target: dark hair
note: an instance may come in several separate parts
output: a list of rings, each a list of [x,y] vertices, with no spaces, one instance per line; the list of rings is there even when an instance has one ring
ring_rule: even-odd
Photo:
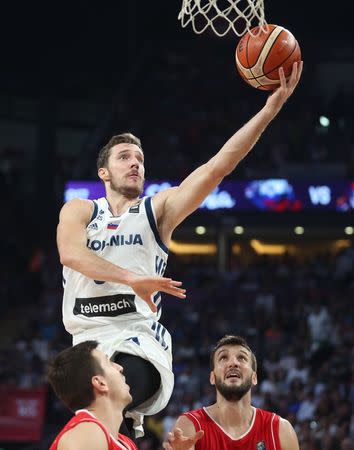
[[[95,398],[93,388],[91,381],[93,376],[105,374],[102,367],[91,352],[98,347],[98,342],[93,340],[88,340],[64,350],[57,355],[49,364],[47,375],[49,382],[59,399],[73,411],[88,407]]]
[[[142,151],[142,147],[140,139],[131,133],[123,133],[118,135],[113,136],[109,141],[99,152],[97,159],[97,170],[103,167],[107,167],[108,161],[110,154],[111,149],[116,145],[123,143],[134,144],[138,146]]]
[[[251,354],[251,365],[253,370],[257,372],[257,361],[255,355],[244,338],[234,335],[226,335],[220,339],[216,344],[211,353],[210,358],[210,366],[212,371],[214,368],[214,359],[216,351],[220,348],[224,346],[231,345],[236,345],[241,346],[247,349]]]

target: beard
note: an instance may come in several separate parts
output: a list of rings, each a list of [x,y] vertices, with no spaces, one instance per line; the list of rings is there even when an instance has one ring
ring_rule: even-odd
[[[143,182],[139,185],[134,186],[122,185],[118,185],[111,180],[110,182],[110,186],[112,190],[116,192],[129,199],[134,199],[140,196],[143,191],[144,179]]]
[[[217,390],[226,400],[231,402],[238,401],[251,389],[252,385],[252,378],[251,376],[238,386],[234,385],[228,385],[223,382],[219,377],[215,377],[215,386]]]

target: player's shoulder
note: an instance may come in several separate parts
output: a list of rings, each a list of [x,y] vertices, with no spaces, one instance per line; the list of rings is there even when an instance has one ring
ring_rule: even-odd
[[[194,426],[197,430],[202,429],[202,423],[203,425],[208,418],[208,417],[203,407],[199,409],[192,410],[185,412],[180,416],[181,420],[187,420],[192,423],[194,424]]]
[[[57,450],[70,450],[74,448],[79,450],[84,449],[93,449],[98,448],[102,449],[106,448],[108,450],[108,444],[107,437],[103,429],[96,421],[90,420],[79,422],[63,434],[60,439],[57,446]],[[74,442],[75,448],[73,445]]]
[[[279,416],[279,430],[280,434],[282,434],[286,436],[291,435],[294,433],[294,429],[292,425],[288,420],[283,418]]]
[[[293,427],[289,421],[279,416],[280,421],[279,422],[279,437],[281,450],[299,450],[299,445],[297,436],[295,431]]]
[[[137,450],[137,447],[135,443],[128,437],[120,433],[119,434],[119,441],[123,442],[123,444],[127,446],[127,448],[131,449],[132,450]]]
[[[152,200],[154,204],[155,208],[161,204],[163,204],[170,195],[175,192],[178,188],[179,187],[175,186],[173,187],[169,187],[158,192],[152,196]]]
[[[258,418],[264,421],[269,421],[278,420],[281,418],[277,414],[271,411],[266,410],[259,408],[255,408],[256,413]]]
[[[78,198],[73,198],[65,203],[62,207],[62,210],[67,209],[92,209],[94,206],[94,202],[95,201],[86,199]]]
[[[198,408],[200,409],[196,409],[188,411],[182,414],[182,415],[189,416],[193,416],[199,418],[204,418],[206,414],[204,408]]]
[[[69,219],[75,218],[80,219],[87,221],[91,218],[94,212],[98,207],[96,201],[86,199],[74,198],[65,203],[62,207],[60,212],[60,216],[61,220],[68,218]]]
[[[179,429],[182,430],[183,435],[187,437],[193,437],[196,433],[198,430],[202,429],[200,421],[197,420],[194,416],[190,415],[190,411],[185,413],[181,414],[178,418],[175,424],[174,429],[175,430]]]
[[[152,202],[155,213],[157,218],[161,217],[160,216],[164,211],[165,206],[166,202],[170,195],[174,193],[178,188],[177,186],[173,187],[170,187],[165,189],[158,192],[154,195],[152,197]]]

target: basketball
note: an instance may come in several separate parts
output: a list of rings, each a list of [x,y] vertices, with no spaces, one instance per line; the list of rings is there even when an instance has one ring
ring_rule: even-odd
[[[292,69],[293,63],[301,61],[301,53],[299,45],[297,41],[291,32],[281,26],[268,24],[262,29],[256,27],[246,33],[239,42],[236,49],[236,64],[238,71],[243,79],[249,84],[257,89],[268,90],[273,90],[280,86],[278,68],[283,67],[286,79],[290,76]]]

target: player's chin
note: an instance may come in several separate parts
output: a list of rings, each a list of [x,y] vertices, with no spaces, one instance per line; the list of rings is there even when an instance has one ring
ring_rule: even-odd
[[[242,382],[241,378],[236,378],[237,377],[233,378],[229,378],[225,379],[225,384],[230,385],[232,385],[241,384]]]
[[[121,192],[125,195],[130,198],[134,198],[140,196],[143,190],[143,185],[141,182],[137,183],[133,182],[125,185],[121,190]]]
[[[129,391],[129,388],[126,394],[126,406],[129,406],[132,402],[132,397]]]

